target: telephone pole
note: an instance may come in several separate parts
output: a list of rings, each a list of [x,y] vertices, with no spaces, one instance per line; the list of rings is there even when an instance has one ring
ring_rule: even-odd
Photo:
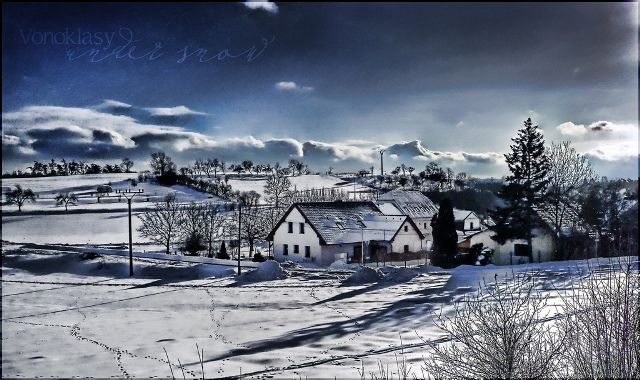
[[[238,204],[238,248],[237,263],[238,267],[237,268],[238,276],[242,275],[241,274],[241,263],[240,259],[241,245],[241,220],[242,212],[241,210],[242,204],[240,201]]]
[[[123,190],[117,189],[114,191],[118,194],[120,194],[126,198],[128,203],[128,214],[129,236],[129,255],[130,263],[129,268],[130,276],[133,276],[133,269],[132,246],[132,219],[131,206],[132,200],[135,195],[141,194],[145,191],[142,189],[135,190],[125,189]]]

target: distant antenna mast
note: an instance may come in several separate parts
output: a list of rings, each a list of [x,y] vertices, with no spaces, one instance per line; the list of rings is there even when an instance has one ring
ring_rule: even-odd
[[[386,150],[384,149],[380,149],[379,151],[380,155],[381,169],[381,174],[379,175],[384,175],[383,164],[383,155]]]

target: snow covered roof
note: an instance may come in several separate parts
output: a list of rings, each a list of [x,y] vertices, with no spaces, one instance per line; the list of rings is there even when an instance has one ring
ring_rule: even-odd
[[[339,244],[373,240],[388,241],[392,239],[405,221],[409,220],[418,235],[422,238],[422,234],[412,221],[406,215],[384,215],[373,202],[368,201],[358,202],[351,202],[339,201],[337,202],[319,202],[297,203],[293,204],[290,209],[270,234],[268,238],[272,238],[274,232],[285,219],[291,209],[297,208],[311,226],[318,234],[325,244]]]
[[[575,210],[570,208],[566,208],[562,216],[561,227],[561,234],[566,235],[570,234],[575,231],[585,232],[589,232],[589,228],[581,221],[581,219]],[[555,217],[554,206],[544,206],[535,208],[536,213],[541,217],[542,221],[552,228],[555,224]]]
[[[403,215],[403,213],[396,207],[395,207],[393,203],[386,201],[382,201],[384,202],[375,202],[376,206],[380,209],[383,214],[388,215]]]
[[[401,214],[406,215],[412,218],[431,218],[436,214],[438,210],[434,203],[427,197],[419,191],[396,190],[392,190],[380,196],[377,202],[380,205],[387,203],[391,203],[395,209],[399,210]]]
[[[344,229],[337,231],[332,231],[330,241],[325,238],[326,244],[356,243],[363,241],[390,241],[395,235],[407,218],[407,216],[390,216],[369,214],[364,216],[364,218],[361,222],[363,227]]]
[[[453,212],[455,221],[463,221],[469,217],[472,216],[477,218],[478,217],[473,211],[467,210],[456,209],[454,208]]]
[[[456,242],[460,243],[464,241],[472,236],[479,234],[479,233],[490,232],[492,232],[486,229],[482,229],[484,230],[472,230],[464,231],[456,230],[458,240]]]

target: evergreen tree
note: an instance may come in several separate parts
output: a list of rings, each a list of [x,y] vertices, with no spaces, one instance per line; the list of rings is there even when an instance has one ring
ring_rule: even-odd
[[[515,143],[511,147],[511,152],[504,155],[511,174],[506,177],[506,182],[498,193],[505,203],[505,207],[499,207],[494,210],[489,210],[489,215],[496,223],[491,229],[496,233],[491,238],[501,244],[511,239],[525,239],[528,243],[529,255],[531,259],[532,250],[531,243],[533,236],[533,229],[543,224],[536,210],[543,202],[543,194],[548,184],[549,161],[546,155],[543,136],[536,125],[534,127],[529,117],[524,123],[524,127],[518,131],[518,135],[511,140]]]
[[[457,250],[457,233],[455,227],[455,220],[453,212],[453,208],[449,199],[444,199],[440,201],[439,210],[432,220],[433,236],[434,241],[433,246],[434,254],[432,258],[432,263],[443,268],[456,266],[455,257]]]
[[[227,253],[225,242],[223,241],[221,245],[220,249],[218,253],[217,258],[222,259],[230,259],[229,255]]]

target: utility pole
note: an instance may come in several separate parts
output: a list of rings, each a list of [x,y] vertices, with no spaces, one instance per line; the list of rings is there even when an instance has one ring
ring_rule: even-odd
[[[133,267],[132,246],[132,217],[131,208],[132,200],[135,195],[141,194],[145,191],[142,189],[134,190],[126,189],[122,190],[116,189],[115,193],[120,194],[126,198],[128,203],[128,214],[129,236],[129,255],[130,263],[129,268],[130,276],[133,276]]]
[[[237,263],[238,267],[237,268],[238,276],[240,276],[241,272],[241,263],[240,259],[241,245],[241,219],[242,213],[241,208],[241,204],[239,201],[238,206],[238,248]]]
[[[361,229],[361,256],[362,264],[363,266],[365,262],[364,259],[364,224],[362,224]]]
[[[386,150],[384,149],[380,149],[379,151],[380,155],[381,169],[380,175],[382,176],[384,175],[383,164],[383,155]]]

